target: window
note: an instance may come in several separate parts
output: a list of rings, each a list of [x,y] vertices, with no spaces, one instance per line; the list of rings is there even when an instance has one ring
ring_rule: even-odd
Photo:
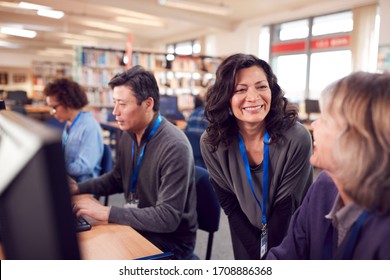
[[[347,11],[336,13],[276,24],[269,27],[271,40],[270,57],[271,65],[278,79],[279,84],[285,92],[285,96],[292,102],[300,103],[307,99],[318,99],[322,90],[330,83],[350,73],[352,69],[351,62],[352,60],[350,42],[350,36],[353,26],[352,11]]]
[[[180,55],[188,55],[199,54],[201,51],[201,45],[199,41],[200,40],[192,40],[190,41],[186,41],[182,42],[174,43],[167,45],[166,49],[168,53],[172,53]]]

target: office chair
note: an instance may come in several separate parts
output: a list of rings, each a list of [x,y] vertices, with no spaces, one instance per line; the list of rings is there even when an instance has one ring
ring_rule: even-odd
[[[48,119],[44,121],[44,123],[50,126],[62,131],[66,123],[66,121],[62,122],[61,122],[57,119],[55,117],[52,117],[48,118]]]
[[[189,132],[186,131],[185,133],[192,147],[195,165],[198,166],[205,168],[206,168],[205,164],[202,157],[200,147],[200,139],[201,135],[199,133]]]
[[[218,200],[212,185],[209,179],[209,175],[207,169],[199,166],[195,166],[195,175],[197,198],[197,204],[198,226],[200,230],[203,230],[209,233],[207,247],[206,255],[205,259],[208,260],[211,258],[212,247],[213,243],[214,232],[218,231],[219,228],[221,208]]]
[[[113,167],[113,162],[112,153],[110,145],[106,144],[104,144],[103,154],[101,162],[101,170],[100,175],[102,175],[111,171]],[[109,197],[110,196],[106,195],[104,201],[104,205],[107,206],[108,204]],[[98,199],[101,197],[95,197]]]

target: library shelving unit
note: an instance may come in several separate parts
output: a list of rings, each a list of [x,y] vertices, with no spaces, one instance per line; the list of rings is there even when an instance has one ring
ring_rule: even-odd
[[[108,108],[113,106],[112,95],[108,83],[113,76],[118,73],[123,72],[126,66],[122,63],[125,50],[119,50],[85,47],[77,47],[75,51],[76,51],[73,76],[76,81],[80,83],[86,90],[90,105],[90,106],[98,108]]]
[[[72,63],[55,62],[51,62],[33,61],[32,64],[32,97],[35,101],[40,102],[44,102],[43,90],[47,83],[52,81],[57,78],[70,78],[72,75]]]
[[[215,72],[221,60],[220,58],[200,55],[196,56],[192,55],[174,55],[162,52],[139,50],[133,50],[128,60],[128,66],[141,65],[146,69],[154,73],[160,89],[160,94],[173,95],[178,96],[178,106],[181,111],[185,113],[193,109],[193,97],[201,92],[215,76]],[[95,108],[104,109],[103,117],[98,117],[104,120],[104,113],[113,106],[112,99],[112,93],[108,85],[109,80],[116,74],[127,69],[123,62],[125,54],[125,50],[118,50],[87,47],[77,47],[76,50],[74,73],[73,75],[76,80],[87,89],[90,106]]]
[[[181,55],[158,52],[136,50],[132,52],[131,62],[132,66],[138,64],[153,72],[156,78],[160,90],[160,94],[173,95],[178,96],[178,105],[179,109],[184,115],[188,115],[193,108],[194,100],[194,95],[200,94],[210,83],[214,78],[216,70],[222,58],[202,55]]]

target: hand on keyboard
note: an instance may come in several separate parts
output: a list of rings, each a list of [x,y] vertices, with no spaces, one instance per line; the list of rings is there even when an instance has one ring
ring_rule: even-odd
[[[76,229],[76,233],[77,232],[89,230],[91,229],[91,224],[82,216],[77,217],[74,213],[74,220]]]

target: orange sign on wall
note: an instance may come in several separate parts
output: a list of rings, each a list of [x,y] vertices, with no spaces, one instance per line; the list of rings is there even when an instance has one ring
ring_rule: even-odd
[[[350,36],[340,36],[336,37],[323,39],[319,39],[313,40],[311,42],[311,48],[314,49],[334,48],[349,46],[350,44]]]
[[[328,38],[319,39],[315,39],[311,40],[310,44],[310,48],[315,50],[336,48],[350,46],[350,35],[345,36],[340,36]],[[299,52],[303,52],[306,47],[306,41],[302,40],[297,42],[277,44],[272,46],[272,54],[288,53]]]

